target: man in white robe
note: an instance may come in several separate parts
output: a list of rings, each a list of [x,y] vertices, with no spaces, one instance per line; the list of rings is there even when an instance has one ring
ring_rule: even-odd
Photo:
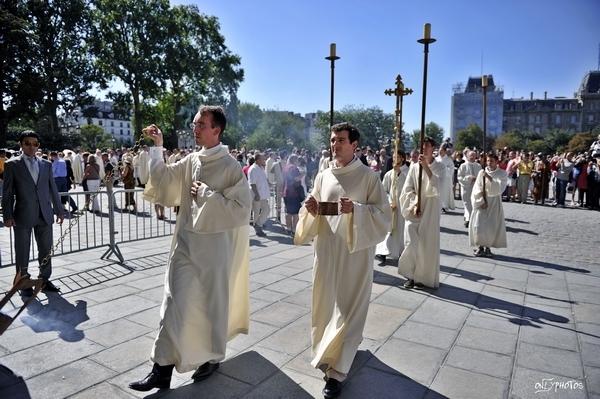
[[[379,266],[385,266],[388,256],[397,260],[404,249],[404,219],[400,213],[399,204],[399,199],[407,174],[407,167],[404,165],[405,159],[404,153],[399,151],[394,159],[394,167],[385,174],[382,182],[384,189],[387,193],[392,212],[392,217],[391,230],[383,241],[378,244],[376,248],[376,258],[380,261]]]
[[[269,206],[268,202],[270,195],[269,185],[265,170],[265,155],[261,153],[256,152],[254,157],[255,161],[253,165],[248,170],[248,182],[252,191],[253,197],[253,225],[257,236],[262,237],[266,237],[266,234],[263,229],[269,213]]]
[[[140,153],[138,155],[139,177],[138,175],[139,181],[142,187],[145,187],[148,181],[150,176],[149,163],[150,156],[149,155],[148,148],[145,144],[141,149]]]
[[[74,181],[77,184],[81,184],[82,182],[84,166],[84,161],[82,156],[80,150],[76,150],[76,156],[75,154],[72,161],[72,165]]]
[[[505,223],[501,196],[507,184],[507,172],[497,167],[498,159],[496,155],[492,153],[487,156],[487,167],[478,174],[472,193],[473,212],[469,229],[469,233],[470,245],[476,248],[474,255],[479,257],[481,256],[492,257],[490,247],[499,248],[506,248],[507,244]],[[483,179],[485,178],[485,197],[484,194]]]
[[[439,287],[440,229],[439,181],[444,172],[445,168],[443,164],[434,159],[433,154],[435,143],[432,138],[426,136],[423,148],[423,154],[419,155],[419,162],[411,164],[400,198],[400,208],[405,221],[404,243],[405,248],[399,260],[398,272],[407,279],[403,286],[408,289],[415,287],[420,288],[424,286],[435,288]],[[420,210],[417,211],[419,179],[419,165],[423,165]]]
[[[353,155],[360,136],[358,130],[346,122],[332,126],[331,144],[335,161],[316,176],[315,183],[311,194],[301,209],[294,240],[295,245],[307,244],[314,238],[315,255],[313,275],[312,324],[312,345],[313,359],[311,364],[325,373],[326,383],[323,393],[326,399],[336,397],[341,391],[341,383],[347,376],[362,338],[370,298],[373,275],[373,258],[376,244],[383,240],[389,228],[391,211],[385,192],[378,176]],[[321,202],[328,202],[340,211],[337,215],[325,216]]]
[[[476,160],[476,155],[475,151],[469,150],[467,153],[467,161],[465,162],[458,168],[457,179],[462,189],[462,198],[464,206],[464,223],[465,227],[469,227],[470,216],[473,208],[471,200],[471,195],[476,178],[482,166]]]
[[[438,156],[436,160],[444,166],[444,173],[438,176],[440,180],[438,189],[442,212],[446,214],[446,210],[451,210],[455,209],[453,189],[454,163],[452,159],[448,154],[448,144],[444,142],[440,147]]]
[[[239,164],[229,156],[227,147],[220,144],[220,137],[226,125],[225,115],[221,107],[201,107],[194,119],[194,132],[197,143],[202,149],[171,165],[165,165],[162,155],[163,135],[154,124],[147,129],[145,134],[154,141],[150,164],[150,178],[143,194],[147,200],[166,206],[180,206],[166,273],[160,327],[151,355],[154,366],[148,377],[129,385],[133,390],[146,391],[155,388],[168,388],[173,368],[182,373],[197,369],[192,377],[196,382],[205,379],[214,372],[225,355],[227,341],[241,333],[247,333],[249,325],[249,250],[248,226],[252,200],[248,184]]]

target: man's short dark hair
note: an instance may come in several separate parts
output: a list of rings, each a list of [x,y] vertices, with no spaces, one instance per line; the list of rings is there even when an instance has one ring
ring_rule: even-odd
[[[437,144],[434,139],[430,136],[425,136],[423,141],[424,145],[426,143],[430,143],[432,147],[436,148]]]
[[[491,151],[487,153],[487,158],[492,158],[496,160],[497,161],[499,160],[498,156],[495,152]]]
[[[213,127],[219,127],[221,130],[220,134],[222,135],[225,131],[227,122],[224,109],[219,106],[201,106],[198,111],[201,115],[205,113],[209,113],[212,115],[212,119]]]
[[[27,138],[34,138],[39,141],[39,135],[33,131],[31,130],[24,130],[19,136],[19,143],[22,144],[26,137]]]
[[[344,131],[348,131],[348,136],[350,143],[356,142],[358,143],[360,138],[360,134],[357,128],[356,128],[349,123],[347,122],[342,122],[337,124],[336,124],[331,127],[331,132],[338,133]]]

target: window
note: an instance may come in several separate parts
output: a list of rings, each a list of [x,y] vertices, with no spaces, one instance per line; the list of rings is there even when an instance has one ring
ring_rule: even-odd
[[[561,116],[559,115],[555,115],[555,123],[556,125],[560,125],[561,121]]]
[[[111,128],[112,127],[114,126],[114,122],[112,120],[110,123]]]
[[[127,122],[126,127],[129,128],[130,126],[129,122]]]
[[[123,127],[123,122],[120,122],[120,127]]]
[[[588,122],[593,122],[594,120],[594,116],[593,114],[589,114],[588,117]]]
[[[576,124],[577,122],[577,116],[575,115],[571,115],[571,124]]]
[[[129,136],[130,136],[130,132],[128,129],[127,134]]]
[[[123,129],[120,129],[120,135],[123,135]]]
[[[98,123],[99,126],[103,126],[103,121],[101,120],[99,120]]]
[[[536,115],[535,118],[535,123],[541,123],[541,117],[540,115]]]

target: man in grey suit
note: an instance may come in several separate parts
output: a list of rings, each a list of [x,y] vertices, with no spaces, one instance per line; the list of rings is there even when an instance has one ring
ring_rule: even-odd
[[[42,260],[50,254],[52,245],[52,234],[53,214],[55,214],[57,223],[62,224],[64,211],[53,176],[51,162],[36,157],[35,153],[39,146],[39,137],[34,131],[24,131],[19,138],[22,155],[12,158],[5,163],[2,203],[4,226],[14,228],[14,241],[16,257],[16,270],[23,275],[28,275],[29,252],[32,229],[38,246],[38,259],[40,266],[39,277],[44,280],[43,292],[59,292],[58,288],[49,280],[51,275],[51,259],[44,265]],[[31,288],[20,293],[24,296],[30,296],[34,293]]]

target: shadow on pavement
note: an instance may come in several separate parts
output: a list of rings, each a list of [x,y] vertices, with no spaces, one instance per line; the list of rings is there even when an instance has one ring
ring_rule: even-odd
[[[449,228],[442,226],[440,228],[440,232],[443,233],[451,234],[456,235],[463,235],[468,236],[468,232],[467,230],[463,231]]]
[[[0,364],[0,398],[23,399],[30,399],[31,397],[24,379],[22,377],[15,374],[8,368]]]
[[[538,236],[539,234],[536,232],[529,230],[511,227],[512,226],[506,226],[506,232],[509,233],[521,233]]]
[[[359,369],[346,380],[342,393],[341,398],[379,398],[383,399],[402,398],[410,399],[427,397],[429,399],[441,399],[447,397],[431,390],[426,386],[406,376],[378,359],[377,356],[368,351],[359,351],[356,357],[369,357],[365,366]]]
[[[144,397],[147,399],[162,398],[176,399],[191,398],[255,398],[259,399],[268,398],[313,398],[300,385],[289,377],[275,365],[255,351],[250,351],[239,355],[222,363],[218,371],[206,380],[196,383],[190,383],[170,390],[160,391]]]
[[[48,302],[44,303],[36,299],[28,306],[26,314],[22,316],[22,320],[23,324],[29,326],[33,331],[37,333],[53,331],[57,331],[61,339],[68,342],[77,342],[84,338],[84,332],[75,327],[81,323],[89,319],[87,312],[87,302],[77,300],[74,305],[68,301],[57,293],[47,293]]]
[[[492,277],[473,272],[460,269],[461,268],[455,267],[456,268],[440,265],[440,271],[445,273],[473,281],[486,281],[495,280]]]

